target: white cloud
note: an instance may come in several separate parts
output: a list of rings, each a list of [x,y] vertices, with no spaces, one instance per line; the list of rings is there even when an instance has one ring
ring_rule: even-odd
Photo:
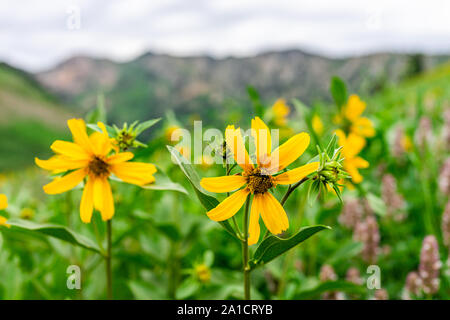
[[[332,0],[192,0],[188,1],[178,0],[105,0],[101,1],[77,0],[50,0],[43,2],[27,1],[0,2],[0,59],[32,71],[45,69],[74,54],[88,54],[107,57],[124,61],[150,50],[181,55],[210,54],[217,56],[254,54],[264,50],[277,50],[287,48],[302,48],[333,56],[351,55],[383,50],[398,51],[422,51],[430,53],[450,53],[450,0],[395,0],[338,1]],[[67,25],[68,14],[67,9],[71,6],[78,6],[81,13],[81,28],[77,30],[68,30]]]

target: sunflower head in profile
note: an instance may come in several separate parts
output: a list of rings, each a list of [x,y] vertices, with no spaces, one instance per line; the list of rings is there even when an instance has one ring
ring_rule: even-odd
[[[130,152],[113,152],[113,146],[103,123],[97,123],[102,132],[95,132],[88,136],[84,119],[72,119],[67,122],[73,138],[73,142],[57,140],[50,147],[57,154],[46,161],[35,158],[36,164],[42,168],[57,173],[65,173],[43,187],[44,191],[48,194],[58,194],[72,189],[86,179],[80,206],[80,215],[82,222],[90,223],[94,208],[100,212],[103,220],[110,220],[114,214],[114,202],[110,185],[108,179],[113,174],[120,179],[125,182],[142,186],[156,181],[153,175],[156,171],[155,165],[146,163],[130,162],[134,155]]]
[[[310,143],[310,136],[306,133],[300,133],[292,137],[279,147],[273,150],[269,128],[260,118],[256,117],[251,122],[251,134],[255,140],[256,152],[256,161],[252,161],[246,149],[240,129],[231,125],[227,127],[225,134],[227,147],[237,164],[244,170],[236,175],[201,179],[201,186],[211,192],[223,193],[238,190],[223,201],[215,208],[207,212],[208,217],[215,221],[227,220],[236,214],[246,201],[249,195],[253,195],[250,213],[249,234],[248,245],[258,243],[260,232],[259,217],[261,216],[266,227],[273,234],[279,234],[288,229],[289,223],[286,213],[282,206],[269,190],[279,185],[289,185],[299,181],[318,169],[320,162],[313,162],[291,170],[278,174],[277,173],[284,169],[302,155]]]

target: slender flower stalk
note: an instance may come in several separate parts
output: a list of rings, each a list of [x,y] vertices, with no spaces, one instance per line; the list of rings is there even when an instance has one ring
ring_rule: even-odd
[[[441,169],[438,182],[439,184],[439,188],[443,195],[448,196],[450,196],[450,158],[447,158],[444,163]]]
[[[439,277],[439,271],[441,267],[441,263],[440,258],[437,240],[434,236],[430,235],[424,238],[421,251],[420,257],[419,274],[422,280],[422,288],[424,292],[428,297],[436,293],[439,289],[440,282]]]
[[[354,233],[354,237],[356,241],[361,241],[363,244],[362,256],[364,260],[368,263],[376,263],[379,251],[380,251],[379,247],[380,237],[379,231],[378,224],[374,216],[368,216],[365,220],[358,223],[355,228]]]
[[[403,210],[405,205],[405,201],[402,195],[398,193],[397,187],[397,183],[394,177],[390,174],[385,174],[382,179],[382,199],[386,205],[387,211],[387,217],[393,218],[397,221],[402,221],[405,217]]]
[[[442,216],[442,233],[443,241],[445,245],[448,248],[450,248],[450,201],[448,201],[445,208],[444,212]]]
[[[332,266],[326,264],[321,267],[320,271],[319,278],[321,282],[334,281],[336,281],[338,277],[337,276]],[[342,292],[334,291],[329,291],[331,292],[326,292],[322,295],[322,299],[327,300],[343,300],[343,296]]]

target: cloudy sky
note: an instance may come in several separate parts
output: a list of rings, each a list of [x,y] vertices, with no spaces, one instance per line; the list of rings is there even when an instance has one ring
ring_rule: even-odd
[[[86,54],[123,61],[133,58],[149,50],[177,55],[209,54],[217,57],[252,55],[263,51],[298,48],[332,57],[355,55],[387,50],[405,52],[419,51],[429,53],[450,53],[450,0],[444,0],[295,0],[96,0],[47,0],[43,1],[29,0],[1,0],[0,5],[0,60],[31,71],[43,70],[75,54]]]

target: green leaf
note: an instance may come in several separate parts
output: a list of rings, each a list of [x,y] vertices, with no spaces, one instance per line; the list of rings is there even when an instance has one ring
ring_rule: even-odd
[[[307,195],[308,202],[310,206],[313,206],[314,203],[317,199],[320,193],[320,186],[321,182],[318,180],[312,180],[310,184]]]
[[[330,88],[332,96],[338,108],[340,108],[346,103],[347,97],[347,91],[345,83],[338,77],[334,76],[336,77],[332,77],[331,82]]]
[[[156,118],[158,119],[154,119],[148,120],[139,124],[136,128],[135,130],[136,134],[136,136],[140,135],[141,133],[151,127],[157,123],[162,119],[160,118]]]
[[[104,95],[100,93],[97,97],[97,106],[95,109],[88,113],[86,117],[87,122],[89,123],[106,122],[106,110],[104,104]]]
[[[314,288],[302,291],[296,294],[293,299],[298,300],[303,300],[317,298],[323,293],[329,291],[337,291],[349,293],[354,294],[364,294],[366,290],[363,286],[359,285],[347,281],[339,280],[337,281],[332,281],[324,282],[319,284]]]
[[[214,209],[219,203],[219,201],[200,186],[200,178],[197,173],[181,154],[175,148],[171,146],[167,146],[169,151],[180,168],[193,187],[196,194],[201,203],[207,211]],[[226,229],[230,234],[237,238],[235,231],[227,220],[219,222],[222,227]]]
[[[176,226],[171,223],[160,223],[158,224],[154,224],[155,229],[159,230],[161,233],[165,235],[170,239],[176,242],[181,240],[182,236],[179,230]]]
[[[362,249],[363,245],[361,242],[357,242],[351,241],[350,242],[345,244],[331,255],[331,257],[326,260],[326,263],[332,265],[343,260],[347,260],[352,258],[360,253]]]
[[[114,128],[110,126],[105,124],[106,130],[108,134],[110,137],[114,137],[116,136],[116,132]],[[102,133],[102,131],[98,125],[93,123],[90,123],[86,124],[87,127],[95,131]]]
[[[381,216],[385,216],[386,214],[387,209],[385,204],[383,200],[372,193],[368,193],[366,197],[368,201],[369,206],[374,210],[374,212]]]
[[[145,189],[156,190],[160,190],[175,191],[183,193],[187,195],[189,195],[187,191],[181,184],[173,182],[165,173],[158,168],[158,171],[154,174],[155,180],[155,182],[151,184],[144,186],[141,187]]]
[[[69,243],[73,245],[79,246],[97,253],[102,254],[100,248],[91,240],[83,235],[78,234],[71,230],[63,226],[58,225],[54,224],[39,224],[31,221],[19,219],[12,219],[7,221],[11,226],[11,231],[17,230],[27,232],[35,233],[48,236],[62,240]]]
[[[257,90],[252,86],[248,86],[247,89],[247,91],[251,101],[254,108],[255,114],[256,115],[263,118],[265,109],[262,103],[261,104],[260,96]]]
[[[282,239],[276,236],[270,236],[261,242],[261,243],[256,250],[253,259],[249,263],[251,269],[261,266],[271,261],[289,250],[294,247],[303,242],[315,234],[325,229],[332,229],[328,226],[322,225],[312,226],[303,228],[295,235],[287,239]]]

